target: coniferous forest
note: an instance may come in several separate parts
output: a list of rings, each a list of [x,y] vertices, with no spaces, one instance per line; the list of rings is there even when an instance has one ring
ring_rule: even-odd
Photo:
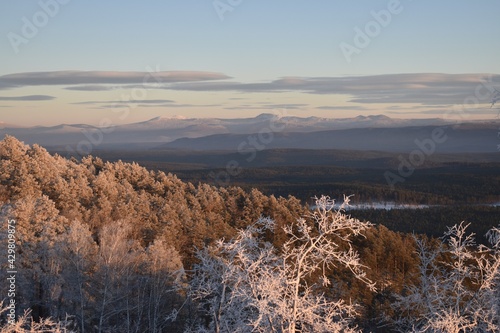
[[[1,283],[1,296],[14,292],[16,325],[7,325],[12,314],[10,303],[3,302],[0,332],[356,332],[500,332],[500,231],[495,220],[481,234],[473,235],[467,221],[453,220],[440,230],[439,237],[429,237],[425,228],[409,230],[370,222],[372,215],[333,208],[332,200],[317,193],[314,210],[293,196],[277,197],[253,189],[230,186],[223,187],[182,181],[173,174],[143,167],[136,163],[106,162],[97,157],[87,156],[79,160],[49,153],[38,145],[29,146],[8,135],[0,143],[0,189],[1,219],[0,242],[4,254],[1,262],[0,279],[6,282],[15,273],[15,288],[9,283]],[[400,216],[385,216],[391,221],[406,217],[402,212]]]

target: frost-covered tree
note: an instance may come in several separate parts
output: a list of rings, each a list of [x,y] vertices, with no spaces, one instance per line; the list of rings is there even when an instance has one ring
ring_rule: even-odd
[[[408,287],[407,295],[400,296],[394,307],[402,316],[395,322],[398,328],[405,331],[424,332],[444,332],[448,333],[471,332],[500,332],[500,230],[496,228],[491,229],[487,235],[492,247],[476,246],[473,234],[467,235],[466,230],[468,226],[462,223],[449,228],[445,235],[447,243],[430,250],[428,246],[422,239],[417,240],[418,253],[420,258],[420,284]]]
[[[71,224],[66,233],[61,236],[61,240],[57,247],[58,251],[58,259],[64,268],[62,273],[64,281],[64,298],[67,312],[75,315],[81,333],[85,333],[85,328],[89,325],[88,321],[89,313],[92,313],[89,290],[93,289],[92,277],[96,267],[96,258],[98,251],[97,245],[93,239],[88,226],[83,224],[79,220],[74,220]]]
[[[57,322],[50,318],[45,318],[35,322],[31,316],[31,310],[26,310],[23,314],[18,317],[14,323],[6,323],[0,327],[0,333],[23,333],[27,332],[32,333],[74,333],[79,332],[74,329],[74,323],[70,315],[63,320]],[[0,315],[6,312],[8,312],[9,308],[3,305],[3,302],[0,302]]]
[[[337,211],[333,209],[333,201],[325,196],[316,201],[317,209],[306,219],[298,219],[294,225],[288,225],[283,228],[288,239],[279,250],[264,240],[267,233],[275,232],[275,222],[268,218],[260,218],[257,223],[240,231],[234,239],[228,242],[220,240],[213,246],[198,252],[199,263],[195,267],[189,293],[193,300],[198,302],[200,311],[203,317],[201,321],[192,325],[186,331],[191,332],[347,332],[357,331],[351,324],[356,312],[355,305],[336,299],[329,299],[320,289],[331,284],[326,272],[338,266],[347,267],[355,277],[365,282],[369,288],[374,289],[374,284],[367,278],[357,253],[351,246],[351,238],[370,227],[370,223],[360,221],[344,214],[342,208]],[[344,204],[348,204],[350,198],[346,198]]]
[[[145,297],[142,305],[143,311],[141,317],[146,318],[144,327],[147,327],[147,331],[153,333],[164,332],[167,326],[171,323],[167,315],[173,311],[178,291],[182,288],[185,277],[181,258],[178,252],[162,240],[157,240],[147,248],[146,255],[146,270]]]
[[[63,233],[68,222],[66,218],[59,216],[53,202],[45,196],[37,197],[26,196],[14,202],[10,206],[8,217],[16,220],[16,268],[18,269],[17,282],[20,288],[18,293],[20,310],[31,308],[34,318],[51,316],[61,305],[61,292],[62,282],[60,273],[62,268],[54,250],[59,236]]]
[[[133,318],[132,312],[137,310],[133,291],[141,291],[139,275],[140,266],[144,259],[143,251],[136,240],[130,238],[131,226],[130,221],[122,220],[115,223],[103,226],[99,233],[99,248],[97,260],[97,269],[93,281],[95,305],[97,310],[96,331],[105,333],[108,327],[122,327],[121,331],[130,332],[132,327],[138,323]]]
[[[183,281],[183,268],[180,256],[177,251],[161,240],[157,239],[147,248],[142,247],[138,241],[133,238],[133,224],[129,221],[123,220],[102,227],[99,234],[95,271],[92,275],[90,290],[88,299],[93,300],[95,309],[94,324],[94,331],[101,332],[163,332],[170,323],[167,319],[175,304],[178,288]]]

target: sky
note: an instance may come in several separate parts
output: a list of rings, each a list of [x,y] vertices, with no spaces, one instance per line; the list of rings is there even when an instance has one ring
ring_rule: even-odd
[[[348,1],[320,0],[152,0],[148,1],[48,0],[30,1],[0,1],[0,122],[25,126],[87,123],[97,126],[104,118],[115,124],[138,122],[161,116],[240,118],[285,111],[290,115],[341,118],[382,114],[396,118],[433,118],[492,119],[497,117],[499,105],[491,105],[500,96],[500,0],[467,1],[463,0],[370,0]]]

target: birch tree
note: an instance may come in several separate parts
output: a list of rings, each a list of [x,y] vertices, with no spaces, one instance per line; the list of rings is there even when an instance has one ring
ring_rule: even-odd
[[[0,333],[23,333],[27,332],[32,333],[77,333],[78,331],[74,329],[74,323],[71,316],[66,316],[65,320],[56,321],[50,318],[42,319],[38,321],[33,320],[31,314],[31,310],[26,310],[23,314],[18,317],[14,323],[6,323],[0,327]],[[8,312],[8,307],[3,304],[3,302],[0,302],[0,317],[3,313]]]
[[[393,306],[403,315],[395,321],[398,328],[405,331],[424,332],[444,332],[448,333],[469,332],[498,332],[500,328],[500,231],[497,227],[492,229],[486,234],[492,246],[476,246],[473,234],[466,235],[467,224],[461,223],[450,228],[445,234],[446,244],[431,251],[423,240],[417,240],[418,253],[420,258],[420,285],[409,286],[407,296],[400,296],[398,302]]]
[[[66,284],[65,302],[68,309],[68,313],[75,315],[78,320],[80,333],[84,333],[87,326],[89,326],[88,313],[92,311],[89,306],[91,295],[89,291],[92,287],[92,276],[96,268],[96,257],[98,252],[98,248],[92,237],[91,233],[88,227],[77,220],[73,220],[67,232],[63,235],[61,244],[59,246],[61,254],[59,257],[64,266],[63,274]]]
[[[184,272],[183,267],[179,253],[174,249],[166,244],[163,240],[157,239],[154,243],[147,248],[146,254],[147,294],[143,305],[145,309],[143,317],[147,317],[147,321],[145,325],[150,333],[164,332],[170,323],[167,316],[168,313],[172,312],[177,295],[177,291],[181,288],[184,281]]]
[[[199,264],[195,266],[195,271],[191,284],[190,297],[199,303],[200,312],[203,316],[202,321],[189,327],[186,332],[294,332],[353,332],[357,329],[352,326],[352,320],[356,314],[356,306],[339,299],[330,299],[321,292],[320,288],[331,284],[326,272],[338,266],[348,267],[355,277],[365,282],[369,288],[374,289],[374,285],[367,277],[357,253],[351,246],[351,238],[370,227],[370,223],[360,221],[343,214],[343,206],[349,203],[349,198],[345,198],[345,202],[338,211],[333,209],[334,202],[327,197],[322,197],[316,201],[316,210],[306,219],[298,219],[294,225],[288,225],[283,228],[288,239],[280,250],[264,240],[265,234],[275,231],[275,222],[268,218],[261,218],[253,225],[239,232],[235,238],[228,242],[220,240],[212,247],[198,252]]]
[[[95,301],[97,315],[95,331],[100,332],[110,331],[112,326],[116,331],[131,332],[137,323],[132,318],[132,311],[137,309],[134,299],[134,291],[139,291],[143,288],[138,288],[137,283],[139,276],[138,272],[140,265],[144,260],[143,251],[136,240],[130,239],[131,227],[130,221],[122,220],[102,227],[99,234],[99,249],[97,261],[97,270],[94,275]]]

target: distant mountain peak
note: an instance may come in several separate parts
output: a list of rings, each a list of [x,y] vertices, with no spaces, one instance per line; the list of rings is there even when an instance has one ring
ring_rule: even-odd
[[[263,130],[270,129],[273,122],[278,122],[277,128],[282,128],[282,132],[293,133],[307,133],[334,130],[340,130],[370,128],[388,128],[426,126],[440,126],[449,123],[441,119],[405,119],[393,118],[383,115],[361,115],[349,118],[329,118],[304,115],[281,115],[269,112],[252,117],[234,118],[199,117],[197,118],[181,116],[158,116],[145,121],[114,126],[114,130],[103,137],[103,144],[118,145],[128,148],[129,144],[148,144],[152,146],[184,138],[196,138],[222,134],[237,135],[246,135],[258,133]],[[19,138],[28,143],[37,143],[43,145],[57,145],[61,142],[75,145],[87,139],[85,135],[91,135],[98,127],[82,124],[62,124],[54,126],[23,127],[8,125],[0,122],[0,127],[3,133],[10,134]]]
[[[368,118],[378,120],[391,120],[391,118],[385,115],[379,114],[381,115],[372,115],[368,116]]]
[[[174,116],[163,118],[164,119],[169,119],[182,120],[191,119],[187,117],[182,115],[172,115]]]
[[[271,119],[276,117],[277,115],[270,113],[264,113],[260,114],[253,119],[264,120]]]
[[[178,120],[186,120],[191,118],[188,118],[188,117],[180,115],[175,115],[171,116],[158,116],[150,119],[144,122],[155,122],[159,121]]]
[[[144,126],[145,125],[150,125],[159,126],[162,124],[180,120],[186,120],[193,119],[183,116],[178,115],[180,116],[175,115],[175,116],[168,117],[170,116],[158,116],[145,121],[134,123],[130,123],[123,126],[129,126],[140,125]]]
[[[385,115],[370,115],[366,116],[362,115],[359,115],[353,119],[360,120],[391,120],[391,118]]]

